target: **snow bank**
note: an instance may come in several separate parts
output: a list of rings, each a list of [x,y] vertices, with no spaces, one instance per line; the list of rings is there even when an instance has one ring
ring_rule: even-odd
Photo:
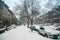
[[[30,32],[30,29],[22,25],[23,26],[19,26],[16,28],[11,30],[0,35],[0,40],[54,40],[52,39],[51,39],[44,37],[40,35],[36,32]]]

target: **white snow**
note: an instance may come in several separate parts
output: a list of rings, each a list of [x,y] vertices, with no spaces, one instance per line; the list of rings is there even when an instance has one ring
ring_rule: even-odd
[[[48,32],[52,34],[59,34],[59,31],[57,30],[55,30],[48,26],[46,26],[44,27],[46,32]]]
[[[4,33],[0,35],[0,40],[52,40],[54,39],[47,38],[40,35],[36,32],[31,32],[30,29],[25,26],[21,25],[23,26],[18,26],[18,27],[9,31],[7,31]]]

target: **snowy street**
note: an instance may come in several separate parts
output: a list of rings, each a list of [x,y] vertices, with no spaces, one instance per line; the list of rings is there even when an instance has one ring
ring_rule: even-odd
[[[60,0],[0,0],[0,40],[60,40]]]
[[[30,32],[32,31],[28,28],[24,26],[18,26],[18,27],[9,31],[7,31],[4,33],[0,35],[0,40],[52,40],[54,39],[47,38],[40,35],[36,32]]]

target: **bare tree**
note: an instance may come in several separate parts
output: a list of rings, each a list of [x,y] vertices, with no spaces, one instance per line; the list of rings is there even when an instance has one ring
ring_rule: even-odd
[[[39,10],[40,10],[39,2],[36,0],[24,0],[22,3],[22,5],[18,5],[17,7],[20,11],[20,19],[23,15],[25,17],[23,18],[27,17],[27,22],[29,28],[29,23],[30,21],[32,26],[33,24],[33,20],[36,16],[40,14]],[[26,19],[24,19],[24,20],[25,20]]]

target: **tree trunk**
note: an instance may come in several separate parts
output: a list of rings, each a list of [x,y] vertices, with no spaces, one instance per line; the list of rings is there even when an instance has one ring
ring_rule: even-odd
[[[33,26],[33,18],[32,16],[31,22],[31,26]]]
[[[29,27],[29,17],[28,19],[28,29]]]

